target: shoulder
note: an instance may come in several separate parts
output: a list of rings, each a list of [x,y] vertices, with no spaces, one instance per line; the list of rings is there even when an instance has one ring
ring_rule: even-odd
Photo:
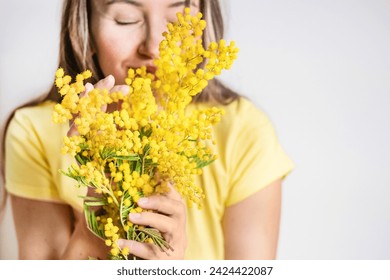
[[[34,127],[38,129],[39,128],[46,128],[52,124],[53,124],[51,120],[51,116],[55,103],[50,101],[46,101],[36,105],[27,107],[23,107],[16,110],[10,122],[9,130],[16,126],[21,126],[26,128],[30,127],[30,128]]]
[[[55,103],[51,101],[46,101],[35,106],[24,107],[16,110],[10,122],[8,127],[6,137],[10,140],[44,139],[47,141],[53,137],[53,132],[56,133],[62,129],[61,126],[55,124],[52,120],[52,114]]]
[[[256,119],[262,121],[268,120],[268,118],[264,111],[262,110],[250,100],[245,97],[241,97],[230,104],[224,106],[225,114],[224,118],[230,120],[230,121],[234,120],[238,122],[243,121],[252,120]]]
[[[232,205],[255,193],[257,191],[269,185],[276,180],[285,176],[291,169],[293,165],[281,146],[273,124],[268,115],[255,104],[246,98],[241,98],[223,107],[225,111],[225,115],[221,119],[221,123],[215,127],[215,137],[221,164],[226,168],[226,174],[229,178],[229,195],[226,201],[226,205]]]
[[[46,101],[36,105],[25,107],[20,108],[16,110],[14,116],[12,120],[27,121],[33,121],[37,119],[44,120],[42,119],[47,119],[47,116],[51,116],[55,103],[51,101]],[[51,119],[50,117],[49,120]]]
[[[209,107],[217,107],[223,109],[224,113],[220,122],[213,127],[216,138],[227,139],[235,139],[235,141],[241,140],[245,142],[252,141],[258,142],[260,135],[263,139],[267,135],[273,137],[274,131],[273,125],[268,115],[252,101],[245,97],[242,96],[227,105],[223,105],[212,103],[195,103],[195,109],[203,109]]]
[[[268,115],[260,108],[256,105],[250,100],[244,97],[240,97],[240,98],[233,102],[228,105],[221,107],[224,109],[225,113],[221,119],[221,122],[217,128],[226,134],[228,131],[230,136],[235,136],[241,138],[246,141],[252,138],[255,139],[260,135],[264,135],[264,133],[273,133],[273,126],[271,121]]]

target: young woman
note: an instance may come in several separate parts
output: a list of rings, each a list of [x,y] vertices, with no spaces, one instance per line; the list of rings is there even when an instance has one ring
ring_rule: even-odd
[[[212,80],[209,85],[193,102],[193,107],[219,104],[224,108],[225,114],[214,130],[218,160],[206,168],[198,179],[206,194],[203,210],[188,208],[173,187],[167,195],[150,197],[139,202],[141,207],[157,211],[128,216],[133,223],[152,226],[160,230],[174,250],[164,253],[154,245],[120,239],[119,245],[129,247],[132,254],[143,259],[275,259],[277,249],[280,215],[282,179],[293,169],[293,164],[279,144],[272,125],[267,116],[247,100],[224,86],[217,80]],[[51,114],[54,104],[61,98],[54,87],[44,100],[16,110],[8,126],[5,141],[5,175],[7,191],[10,195],[21,259],[85,259],[89,257],[106,258],[108,247],[87,229],[82,210],[82,200],[78,197],[86,191],[76,189],[72,180],[58,173],[59,169],[65,169],[73,160],[60,154],[63,136],[74,133],[74,127],[56,125],[51,122]],[[182,1],[178,0],[67,0],[64,4],[62,23],[59,65],[72,77],[88,68],[95,74],[87,89],[98,87],[127,92],[128,88],[123,83],[128,68],[135,68],[145,65],[152,74],[156,69],[152,62],[158,55],[158,46],[167,23],[176,19],[176,13],[190,5],[192,13],[202,12],[208,24],[203,38],[206,43],[223,37],[223,24],[219,2],[215,0]]]

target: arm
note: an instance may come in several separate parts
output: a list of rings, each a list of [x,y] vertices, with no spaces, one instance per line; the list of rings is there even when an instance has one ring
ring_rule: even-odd
[[[11,195],[12,207],[19,249],[19,259],[86,259],[90,256],[92,257],[107,258],[106,249],[104,243],[90,232],[86,226],[83,214],[75,212],[68,205],[41,201],[22,198],[17,196]]]
[[[225,241],[225,259],[275,259],[276,257],[279,230],[281,201],[281,184],[282,180],[279,179],[268,186],[242,201],[227,208],[222,222]]]
[[[103,241],[90,232],[87,227],[83,213],[74,211],[68,205],[28,199],[11,195],[13,214],[19,249],[19,259],[87,259],[91,257],[101,259],[106,259],[108,255],[108,248]],[[154,226],[161,231],[174,250],[167,254],[159,250],[156,245],[124,240],[123,246],[129,247],[134,255],[147,259],[183,259],[186,245],[185,222],[186,224],[185,206],[177,192],[173,190],[166,195],[150,197],[149,201],[141,205],[146,209],[152,209],[161,213],[144,213],[137,219],[132,221],[139,224]]]

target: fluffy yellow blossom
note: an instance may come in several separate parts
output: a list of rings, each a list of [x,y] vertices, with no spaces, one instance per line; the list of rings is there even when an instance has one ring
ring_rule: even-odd
[[[237,55],[238,49],[233,42],[227,44],[225,40],[211,43],[205,48],[201,38],[206,25],[201,13],[191,17],[188,7],[183,13],[177,13],[177,21],[169,24],[159,47],[160,55],[154,62],[158,70],[154,75],[147,72],[146,67],[135,69],[129,69],[125,82],[130,88],[130,94],[125,95],[121,92],[110,93],[105,89],[93,89],[86,95],[80,95],[85,89],[85,80],[91,77],[92,73],[88,70],[75,76],[74,80],[59,67],[55,75],[55,83],[62,98],[61,102],[54,107],[53,122],[61,123],[73,120],[79,134],[69,137],[65,137],[62,152],[75,157],[79,165],[72,165],[64,174],[76,180],[80,186],[93,187],[98,196],[85,198],[85,210],[89,228],[110,247],[110,257],[114,259],[127,259],[130,252],[127,248],[121,250],[117,245],[117,240],[121,238],[153,243],[165,250],[170,248],[159,232],[152,228],[135,225],[128,221],[128,214],[146,211],[137,205],[138,199],[157,193],[165,193],[169,188],[169,183],[174,186],[190,206],[194,204],[201,207],[204,196],[203,189],[195,184],[195,177],[202,173],[202,168],[213,162],[216,158],[212,148],[213,137],[212,126],[219,122],[223,114],[223,109],[215,107],[198,110],[189,110],[188,106],[194,97],[202,91],[214,77],[220,74],[222,70],[230,68]],[[113,111],[101,110],[114,103],[117,109]],[[101,206],[102,210],[96,216],[91,207]]]

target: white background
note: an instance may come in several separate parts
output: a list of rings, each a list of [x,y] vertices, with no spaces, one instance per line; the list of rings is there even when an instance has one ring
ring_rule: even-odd
[[[235,40],[240,49],[239,57],[232,69],[221,77],[232,87],[250,98],[269,115],[275,126],[282,144],[297,166],[284,183],[282,222],[278,258],[283,260],[363,259],[390,259],[390,4],[390,0],[231,0],[224,2],[228,21],[226,38]],[[12,1],[0,0],[0,115],[2,124],[10,110],[26,101],[43,93],[50,87],[57,64],[60,1]],[[16,243],[9,212],[6,220],[0,227],[0,259],[14,259],[17,255]]]

